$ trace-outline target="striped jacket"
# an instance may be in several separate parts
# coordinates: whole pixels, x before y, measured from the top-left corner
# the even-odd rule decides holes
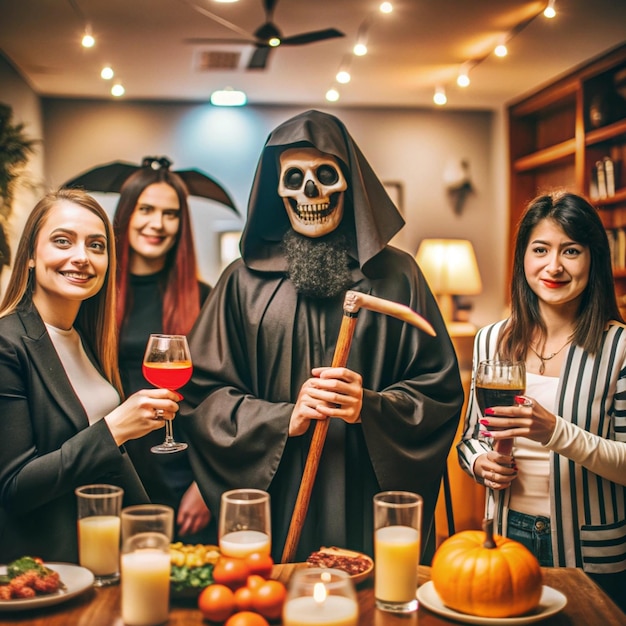
[[[626,570],[626,326],[616,322],[608,322],[600,349],[595,357],[578,346],[570,346],[561,370],[555,406],[551,410],[557,417],[557,427],[546,447],[550,449],[550,499],[552,543],[555,567],[580,567],[591,573],[611,573]],[[459,462],[462,468],[476,480],[483,481],[472,472],[476,458],[490,449],[490,443],[479,437],[479,410],[474,393],[474,378],[473,374],[463,437],[457,448]],[[477,363],[488,358],[494,358],[498,334],[505,324],[504,320],[480,329],[475,339],[473,359],[475,373]],[[509,494],[509,489],[496,491],[487,490],[485,514],[494,516],[494,528],[498,534],[506,535]]]

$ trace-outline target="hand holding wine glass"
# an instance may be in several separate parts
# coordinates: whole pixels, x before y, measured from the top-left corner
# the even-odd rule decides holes
[[[484,417],[486,408],[497,406],[514,406],[516,397],[524,394],[526,377],[524,362],[518,362],[494,360],[480,361],[476,374],[475,387],[477,401],[481,412]],[[506,439],[495,442],[495,450],[501,454],[510,456],[512,451],[513,439]]]
[[[155,386],[169,389],[173,391],[180,388],[190,380],[192,372],[192,365],[189,347],[186,337],[182,335],[151,334],[145,352],[142,371],[146,380]],[[171,419],[167,420],[165,439],[163,443],[152,447],[151,451],[155,453],[169,453],[181,451],[187,448],[188,444],[174,441]]]

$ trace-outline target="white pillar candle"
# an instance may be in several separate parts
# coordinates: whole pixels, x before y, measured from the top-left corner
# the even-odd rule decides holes
[[[131,626],[153,626],[167,622],[169,617],[170,559],[169,554],[161,550],[146,548],[123,554],[121,558],[121,579],[122,617],[124,624]]]
[[[321,603],[311,596],[302,596],[289,599],[285,604],[283,612],[283,626],[358,626],[358,604],[354,599],[343,596],[329,595]]]

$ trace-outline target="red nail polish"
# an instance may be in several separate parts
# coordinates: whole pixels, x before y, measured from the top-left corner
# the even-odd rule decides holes
[[[493,409],[491,408],[486,408],[484,412],[485,415],[495,415],[495,413]]]
[[[492,435],[489,431],[480,431],[480,434],[481,436],[489,438],[493,436]]]
[[[515,396],[514,398],[514,402],[517,404],[523,404],[526,400],[527,399],[523,396]]]
[[[482,425],[488,426],[489,424],[489,420],[485,419],[480,419],[479,422]]]

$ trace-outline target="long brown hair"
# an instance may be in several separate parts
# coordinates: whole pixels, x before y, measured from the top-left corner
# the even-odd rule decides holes
[[[35,280],[33,271],[29,271],[29,261],[34,258],[37,242],[42,226],[51,210],[59,203],[65,201],[70,202],[88,210],[100,218],[105,226],[108,257],[108,266],[103,285],[99,292],[81,303],[74,325],[95,355],[107,380],[122,394],[118,368],[117,331],[114,314],[115,310],[115,282],[111,277],[116,271],[116,255],[112,225],[105,211],[93,197],[79,189],[61,189],[47,194],[38,202],[28,217],[19,242],[9,283],[0,307],[0,317],[7,315],[23,304],[31,304]]]
[[[572,342],[594,355],[599,349],[607,322],[611,320],[623,321],[618,307],[615,293],[608,238],[604,227],[595,208],[585,198],[572,193],[557,192],[540,196],[530,202],[519,223],[516,237],[511,294],[511,316],[499,339],[498,350],[501,357],[524,361],[527,348],[537,330],[545,338],[546,328],[540,314],[538,299],[528,284],[524,270],[524,259],[532,231],[538,223],[546,219],[554,221],[574,241],[588,248],[591,260],[588,283],[582,295]]]
[[[187,334],[198,316],[200,308],[200,297],[198,283],[196,259],[188,205],[188,190],[180,177],[166,168],[153,169],[149,167],[143,167],[131,175],[123,184],[113,221],[118,261],[117,279],[118,296],[116,317],[118,328],[121,328],[130,310],[132,296],[128,288],[130,272],[130,248],[128,232],[130,219],[136,207],[139,197],[146,187],[152,184],[163,182],[171,186],[177,194],[180,208],[180,224],[174,245],[167,253],[164,270],[163,293],[163,305],[162,332],[169,334]]]

